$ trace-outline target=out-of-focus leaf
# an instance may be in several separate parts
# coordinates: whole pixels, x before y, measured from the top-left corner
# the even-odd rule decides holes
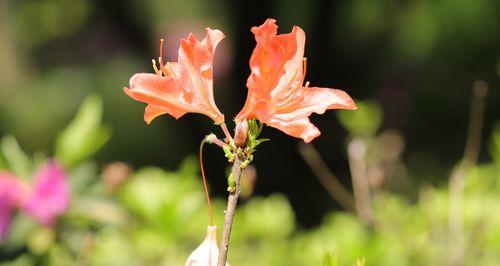
[[[31,232],[30,236],[27,243],[28,248],[33,254],[40,255],[45,253],[51,249],[54,244],[55,238],[55,233],[52,228],[44,227],[40,227],[35,230]]]
[[[245,207],[240,210],[236,214],[234,230],[237,231],[242,230],[241,234],[248,236],[252,236],[256,238],[264,238],[269,240],[274,239],[285,238],[290,234],[294,227],[294,214],[288,201],[283,195],[274,195],[264,198],[254,198],[245,205]]]
[[[33,154],[33,160],[34,169],[36,169],[39,167],[40,167],[45,164],[48,158],[48,156],[44,153],[40,151],[38,151]]]
[[[324,252],[323,261],[323,266],[338,266],[338,256],[335,254],[326,251]]]
[[[57,140],[55,149],[56,157],[67,167],[73,167],[95,153],[108,141],[111,136],[111,128],[101,124],[102,116],[102,99],[95,95],[90,95],[83,102],[76,116],[66,129],[60,135]]]
[[[355,112],[339,110],[337,113],[340,123],[348,130],[351,135],[370,135],[376,133],[380,126],[382,121],[382,110],[380,106],[376,101],[372,100],[367,100],[365,101],[356,101],[358,108]]]
[[[494,158],[496,163],[499,164],[500,164],[500,121],[495,124],[494,129],[492,133],[490,147],[490,152],[491,154]]]
[[[14,215],[12,221],[10,225],[9,230],[7,241],[8,245],[6,246],[15,247],[21,247],[25,245],[29,238],[31,233],[35,230],[38,225],[35,222],[32,218],[25,215]]]
[[[199,167],[198,164],[197,158],[196,158],[192,156],[187,156],[182,162],[177,171],[177,175],[178,174],[183,177],[187,177],[198,176]]]
[[[357,259],[353,265],[354,266],[365,266],[365,258],[361,258]]]
[[[105,198],[96,196],[92,197],[89,196],[85,197],[80,197],[76,199],[72,202],[72,207],[66,216],[74,220],[77,219],[83,219],[97,224],[104,225],[123,226],[129,219],[129,217],[125,211],[120,205],[113,201]]]
[[[82,194],[87,193],[86,189],[90,187],[98,178],[97,167],[96,163],[92,162],[84,162],[71,170],[70,174],[71,178],[69,179],[73,194]]]
[[[125,234],[122,233],[114,228],[104,228],[101,233],[97,235],[90,251],[90,261],[89,265],[120,265],[124,266],[133,265],[142,265],[139,261],[133,248],[132,244]]]
[[[14,25],[18,31],[23,33],[20,40],[22,44],[31,47],[35,47],[53,39],[63,36],[68,36],[83,25],[88,17],[89,11],[89,5],[87,1],[79,0],[69,2],[61,0],[47,0],[43,1],[35,1],[19,2],[16,6],[16,16],[14,21]],[[32,25],[37,25],[37,31],[31,30]]]
[[[6,169],[7,167],[7,165],[4,158],[2,153],[0,149],[0,170]]]
[[[77,263],[70,252],[66,247],[60,245],[56,245],[52,247],[49,253],[49,265],[54,266],[70,266],[77,265]]]
[[[15,137],[11,136],[5,136],[1,141],[0,147],[3,154],[10,170],[20,177],[27,178],[30,176],[33,169],[33,165],[30,159],[22,149],[19,145]]]
[[[14,260],[3,263],[0,263],[0,266],[30,266],[34,265],[34,263],[28,254],[23,254],[25,255],[20,256]]]
[[[141,170],[130,180],[125,184],[121,192],[121,195],[125,205],[138,215],[154,220],[157,219],[162,209],[166,202],[170,201],[175,194],[175,185],[172,180],[166,177],[165,172],[160,169],[154,168],[146,168]]]

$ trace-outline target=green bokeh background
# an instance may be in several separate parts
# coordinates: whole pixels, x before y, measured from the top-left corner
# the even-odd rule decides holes
[[[391,143],[402,141],[397,167],[391,181],[378,192],[374,202],[374,216],[386,222],[374,230],[352,215],[344,212],[321,185],[297,151],[297,141],[272,128],[264,128],[263,136],[272,140],[259,146],[254,163],[258,173],[253,198],[243,202],[236,226],[231,258],[235,265],[318,265],[325,251],[337,254],[341,266],[364,256],[368,265],[442,265],[449,262],[448,249],[450,244],[446,229],[449,205],[448,180],[451,171],[461,159],[464,150],[473,84],[480,79],[488,84],[479,166],[467,174],[464,221],[467,257],[464,263],[471,265],[495,265],[499,260],[500,232],[497,221],[500,132],[496,124],[500,119],[500,2],[493,0],[427,0],[285,1],[195,0],[191,1],[131,0],[5,0],[0,3],[0,135],[5,136],[1,144],[0,166],[25,177],[48,156],[55,154],[75,176],[85,176],[92,185],[74,188],[83,203],[74,205],[61,227],[49,232],[37,229],[11,246],[0,246],[0,261],[18,260],[26,264],[70,265],[66,261],[75,261],[78,244],[90,233],[102,243],[84,255],[84,263],[95,265],[180,265],[203,235],[206,216],[197,168],[188,158],[196,153],[200,140],[209,132],[222,133],[202,115],[187,115],[179,120],[164,115],[147,126],[142,119],[144,105],[125,97],[122,89],[135,72],[151,72],[150,59],[158,56],[158,38],[166,38],[166,59],[175,61],[179,38],[193,32],[201,37],[206,26],[221,29],[227,36],[216,52],[214,87],[217,104],[229,120],[243,105],[246,93],[245,82],[249,72],[248,59],[255,43],[249,27],[261,24],[268,17],[277,18],[281,33],[289,31],[293,25],[302,26],[307,35],[308,80],[315,86],[343,88],[361,104],[356,114],[333,112],[311,118],[323,133],[313,144],[329,167],[350,191],[351,185],[347,147],[352,138],[362,138],[368,145],[367,162],[378,166],[391,152]],[[118,193],[110,195],[103,192],[99,175],[102,165],[121,160],[137,170]],[[219,150],[209,147],[206,152],[207,173],[213,195],[225,195],[225,171],[227,164]],[[78,218],[90,204],[102,203],[111,209],[111,218]],[[38,252],[26,239],[46,238],[56,234],[55,245]],[[93,98],[85,102],[88,110],[73,120],[81,103],[91,93]],[[251,264],[247,258],[257,258],[263,261]],[[224,203],[219,199],[216,204],[220,211]]]

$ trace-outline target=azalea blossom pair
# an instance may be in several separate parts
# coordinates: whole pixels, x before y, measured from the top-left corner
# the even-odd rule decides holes
[[[349,95],[342,90],[316,87],[309,87],[309,81],[304,84],[306,72],[306,61],[304,57],[305,33],[300,27],[294,26],[291,32],[286,34],[277,34],[277,27],[275,19],[267,19],[263,25],[250,29],[255,36],[256,44],[250,59],[251,72],[246,84],[248,91],[245,105],[235,118],[237,126],[251,119],[257,119],[269,126],[276,128],[291,136],[303,139],[305,142],[309,142],[320,135],[320,131],[310,122],[309,117],[312,113],[322,114],[329,109],[356,109],[356,105]],[[137,73],[130,80],[130,88],[124,88],[125,93],[136,100],[147,103],[143,119],[148,123],[162,114],[169,114],[177,119],[187,113],[200,113],[209,117],[224,130],[226,137],[230,137],[225,124],[224,116],[216,106],[213,93],[213,62],[215,49],[224,36],[221,31],[207,28],[205,38],[200,41],[192,34],[181,40],[178,55],[178,61],[163,63],[162,52],[158,59],[159,67],[153,62],[155,74]]]
[[[46,226],[50,226],[54,224],[57,217],[65,213],[69,205],[70,197],[70,190],[65,171],[63,169],[55,159],[49,159],[46,164],[37,171],[34,175],[32,184],[25,181],[8,172],[0,172],[0,241],[7,235],[13,212],[18,209],[33,217],[39,224]]]

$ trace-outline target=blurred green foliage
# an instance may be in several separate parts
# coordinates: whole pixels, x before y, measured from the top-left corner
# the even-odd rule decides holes
[[[58,159],[65,162],[75,162],[66,166],[70,173],[73,195],[70,209],[55,227],[41,227],[25,216],[15,215],[8,239],[0,244],[0,265],[67,265],[182,265],[188,256],[202,241],[208,221],[208,214],[196,162],[193,158],[187,157],[175,172],[153,167],[144,167],[133,172],[99,171],[91,160],[86,138],[103,127],[100,121],[100,99],[91,95],[82,105],[76,117],[60,137],[74,139],[81,145],[71,146],[70,152],[57,153]],[[357,265],[446,265],[450,260],[451,237],[448,230],[449,224],[450,195],[447,187],[436,188],[428,186],[422,188],[415,201],[410,201],[404,196],[386,191],[376,193],[374,199],[374,225],[365,225],[356,215],[342,212],[331,212],[317,229],[302,230],[295,222],[294,213],[287,199],[280,194],[251,198],[241,204],[236,215],[231,244],[230,261],[236,265]],[[494,155],[495,160],[475,166],[465,177],[463,219],[464,265],[494,265],[500,258],[500,156]],[[24,167],[35,162],[23,152],[13,137],[6,137],[2,142],[2,157],[7,158],[7,169],[24,172]],[[222,224],[224,202],[220,199],[214,199],[216,224]],[[493,154],[500,149],[500,127],[496,127],[490,147]],[[112,179],[117,173],[121,174],[121,179]],[[19,159],[23,165],[11,164]],[[360,110],[367,109],[362,102]],[[74,137],[75,132],[85,132]],[[75,126],[82,131],[74,131]]]
[[[188,255],[203,239],[208,217],[196,164],[189,156],[176,171],[169,171],[156,167],[143,167],[123,176],[121,181],[110,178],[97,162],[116,160],[125,160],[140,164],[178,163],[180,153],[193,148],[186,124],[167,119],[146,128],[140,117],[144,107],[124,97],[120,89],[133,72],[150,70],[149,59],[156,56],[157,37],[190,32],[190,23],[197,28],[207,25],[224,29],[228,36],[227,43],[236,47],[241,33],[236,22],[245,19],[226,1],[122,1],[119,7],[109,7],[102,1],[72,0],[0,1],[0,58],[6,63],[0,64],[0,131],[6,135],[0,142],[0,169],[11,171],[24,178],[53,151],[70,173],[73,199],[70,210],[54,228],[42,228],[25,216],[15,215],[8,240],[0,244],[0,265],[182,265]],[[359,108],[356,112],[339,112],[338,118],[351,136],[365,138],[368,146],[368,167],[384,164],[396,158],[394,178],[402,182],[409,176],[416,180],[448,180],[439,174],[450,167],[436,151],[443,150],[450,155],[449,146],[444,145],[443,137],[462,140],[455,127],[461,121],[457,114],[469,102],[464,96],[472,80],[483,78],[494,85],[500,77],[498,4],[495,0],[385,1],[369,0],[339,1],[326,11],[315,1],[280,1],[271,4],[282,31],[293,25],[301,25],[308,34],[308,45],[320,41],[323,46],[308,46],[307,56],[314,57],[319,47],[334,55],[333,61],[315,61],[317,65],[339,66],[354,78],[342,83],[353,88],[350,93],[376,95],[380,92],[385,115],[400,118],[400,112],[389,112],[402,99],[382,91],[386,86],[394,87],[414,98],[401,104],[409,110],[411,119],[402,115],[416,149],[408,157],[422,159],[411,169],[401,169],[401,136],[382,131],[382,107],[374,101],[357,101]],[[238,208],[230,252],[230,262],[237,265],[359,265],[366,261],[366,265],[446,265],[450,260],[451,239],[449,225],[450,192],[445,181],[440,187],[415,187],[411,184],[404,189],[380,189],[374,196],[374,226],[367,226],[354,215],[338,211],[329,212],[319,227],[305,230],[295,222],[296,215],[285,196],[279,194],[250,198]],[[500,258],[500,124],[496,123],[488,142],[489,154],[465,176],[464,213],[464,265],[497,265]],[[221,101],[234,102],[232,88],[241,88],[244,82],[240,80],[227,91],[223,84],[216,90]],[[70,125],[65,127],[83,98],[96,90],[103,96],[103,100],[93,96],[87,98]],[[224,201],[215,199],[216,223],[221,224]],[[345,77],[331,74],[331,69],[312,65],[310,74],[324,68],[334,80]],[[264,10],[269,6],[257,4],[253,9],[244,9],[243,14]],[[492,90],[490,109],[496,108],[497,92]],[[113,126],[113,139],[109,126],[102,123],[103,113]],[[330,24],[324,24],[319,12],[328,13]],[[331,43],[319,37],[333,35]],[[230,51],[223,55],[230,61],[233,56]],[[337,58],[334,52],[353,59]],[[316,207],[297,205],[300,209]],[[368,87],[374,91],[359,92]],[[108,146],[96,154],[109,141]]]
[[[368,100],[364,101],[355,101],[358,108],[355,112],[349,111],[341,110],[337,112],[338,118],[342,124],[352,135],[375,134],[381,126],[383,114],[380,105],[376,101],[372,100]]]
[[[55,150],[56,157],[61,158],[63,164],[67,167],[75,166],[83,160],[91,155],[102,147],[111,137],[111,129],[105,125],[101,125],[102,113],[103,108],[101,99],[94,95],[92,95],[87,97],[73,121],[69,125],[60,135],[57,140]]]
[[[22,150],[14,136],[4,136],[0,142],[0,149],[2,153],[2,158],[5,158],[5,163],[12,172],[21,177],[27,178],[32,171],[33,170],[33,166],[30,160],[23,150]]]

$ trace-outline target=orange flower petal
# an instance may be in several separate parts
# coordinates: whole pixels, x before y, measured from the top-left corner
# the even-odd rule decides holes
[[[152,74],[137,74],[132,77],[130,81],[130,88],[124,88],[125,93],[134,99],[148,104],[145,111],[144,120],[149,123],[158,116],[167,113],[177,119],[187,113],[200,113],[209,116],[216,123],[223,123],[224,117],[215,104],[213,93],[213,56],[217,45],[224,37],[222,31],[206,28],[207,35],[200,43],[193,34],[190,34],[187,39],[182,39],[178,55],[178,62],[170,62],[162,67],[164,76]]]
[[[164,114],[168,113],[165,109],[154,105],[148,104],[145,109],[144,120],[145,120],[147,124],[149,124],[157,117]]]
[[[302,118],[290,121],[281,120],[277,117],[273,117],[265,122],[269,126],[276,128],[289,135],[294,137],[303,139],[306,144],[310,142],[321,134],[317,127],[316,127],[310,122],[309,118]]]
[[[320,135],[320,131],[311,123],[308,117],[313,113],[323,114],[327,109],[356,109],[356,105],[348,94],[340,90],[302,86],[305,77],[304,60],[305,33],[300,27],[294,26],[290,33],[277,35],[277,27],[274,19],[268,19],[262,26],[252,28],[257,43],[250,60],[251,73],[247,81],[248,93],[246,103],[234,121],[238,123],[250,119],[258,119],[262,122],[278,129],[289,135],[302,139],[306,142],[310,142],[316,137]]]
[[[346,109],[353,110],[357,108],[354,102],[346,92],[336,89],[312,87],[302,87],[293,96],[289,97],[289,101],[282,102],[274,115],[286,121],[291,121],[309,116],[313,113],[322,114],[329,109]]]

